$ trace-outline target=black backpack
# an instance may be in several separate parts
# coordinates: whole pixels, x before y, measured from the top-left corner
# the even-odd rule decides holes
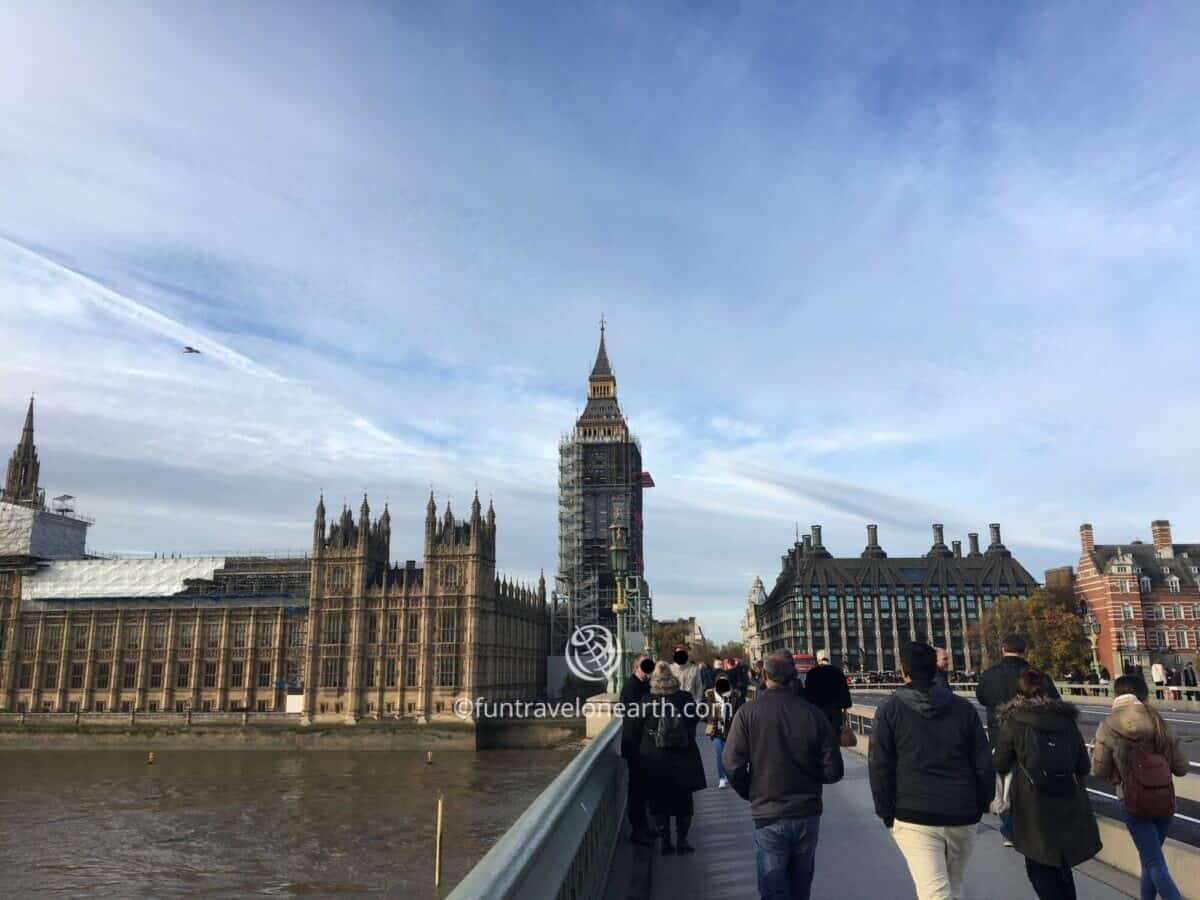
[[[685,720],[673,703],[663,700],[661,702],[662,709],[651,732],[655,748],[661,750],[682,749],[688,745]]]
[[[1045,731],[1032,727],[1027,727],[1024,746],[1024,772],[1038,792],[1051,796],[1070,796],[1076,791],[1078,784],[1074,771],[1076,754],[1076,748],[1071,731]]]

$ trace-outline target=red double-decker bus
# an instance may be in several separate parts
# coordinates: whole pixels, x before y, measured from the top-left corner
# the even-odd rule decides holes
[[[798,653],[793,656],[795,668],[797,675],[802,677],[811,669],[816,666],[816,660],[814,654],[804,654]]]

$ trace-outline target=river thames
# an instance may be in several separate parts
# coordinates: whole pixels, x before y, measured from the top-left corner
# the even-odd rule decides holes
[[[574,755],[565,751],[437,752],[432,766],[417,752],[160,752],[151,767],[145,753],[117,751],[75,752],[0,752],[0,862],[6,896],[103,894],[117,896],[366,895],[400,897],[433,896],[434,816],[438,791],[445,794],[445,854],[442,895],[454,886]]]

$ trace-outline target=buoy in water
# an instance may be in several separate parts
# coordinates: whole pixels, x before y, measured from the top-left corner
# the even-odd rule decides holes
[[[432,751],[427,751],[427,764],[432,765],[433,763],[433,755]]]
[[[149,752],[147,759],[147,765],[155,765],[155,752]]]

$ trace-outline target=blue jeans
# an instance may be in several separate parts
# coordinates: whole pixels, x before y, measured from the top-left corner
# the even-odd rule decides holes
[[[1167,836],[1172,816],[1153,819],[1135,817],[1122,807],[1122,816],[1138,852],[1142,867],[1140,892],[1142,900],[1155,900],[1156,895],[1166,900],[1181,900],[1181,895],[1168,870],[1162,850],[1162,845]]]
[[[1011,841],[1013,836],[1012,813],[1011,808],[999,814],[1000,824],[1000,833],[1005,840]]]
[[[722,756],[725,743],[725,738],[718,736],[713,736],[712,741],[716,755],[716,766],[718,779],[726,779],[726,773],[723,765]]]
[[[815,815],[807,817],[783,818],[772,824],[755,829],[756,862],[758,887],[761,900],[809,900],[815,865],[815,853],[819,835],[820,816]]]

